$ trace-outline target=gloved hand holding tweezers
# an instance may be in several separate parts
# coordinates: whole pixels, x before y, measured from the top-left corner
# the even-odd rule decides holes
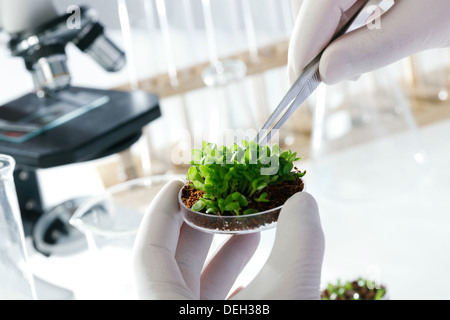
[[[360,0],[292,0],[293,9],[296,20],[291,40],[288,65],[290,82],[294,83],[304,69],[322,50],[326,48],[320,63],[320,75],[323,83],[332,84],[357,77],[362,74],[382,67],[424,50],[442,47],[450,46],[450,22],[448,18],[450,10],[450,0],[434,0],[430,1],[416,0],[396,0],[394,5],[379,18],[379,28],[372,28],[362,27],[337,39],[332,44],[328,45],[336,30],[342,14]]]

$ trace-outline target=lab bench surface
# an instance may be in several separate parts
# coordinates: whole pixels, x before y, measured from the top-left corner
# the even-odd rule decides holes
[[[320,194],[315,194],[320,207],[323,227],[326,237],[326,250],[323,268],[323,284],[328,281],[335,282],[338,277],[342,279],[367,275],[371,273],[387,286],[390,299],[450,299],[450,294],[446,288],[450,283],[450,276],[448,272],[450,265],[450,188],[448,182],[450,178],[450,150],[448,146],[448,137],[450,133],[450,121],[446,120],[422,127],[419,136],[429,157],[429,169],[422,180],[417,179],[417,186],[407,192],[368,203],[356,204],[331,202]],[[310,186],[313,192],[314,186]]]

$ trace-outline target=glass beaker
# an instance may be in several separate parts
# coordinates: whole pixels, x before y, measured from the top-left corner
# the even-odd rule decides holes
[[[15,166],[15,159],[5,155],[0,155],[0,300],[36,300],[36,295],[33,276],[29,266],[23,227],[13,178],[13,174]]]
[[[182,179],[178,176],[166,175],[162,176],[154,176],[139,179],[120,184],[109,189],[102,195],[87,202],[78,209],[69,222],[85,234],[88,244],[89,266],[80,266],[80,271],[84,271],[82,288],[75,293],[77,299],[90,300],[132,300],[137,298],[134,288],[132,261],[132,251],[136,235],[143,217],[149,205],[158,192],[170,181],[176,179]]]
[[[427,171],[428,166],[427,155],[421,144],[416,124],[407,102],[388,67],[365,75],[357,81],[347,81],[334,86],[323,86],[319,88],[313,126],[311,152],[312,162],[310,190],[317,187],[317,192],[331,199],[342,201],[365,201],[378,200],[397,195],[421,183],[421,179]]]

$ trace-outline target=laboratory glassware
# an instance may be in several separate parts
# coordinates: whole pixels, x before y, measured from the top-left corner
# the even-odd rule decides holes
[[[240,0],[241,9],[243,14],[242,18],[244,22],[249,53],[252,61],[257,61],[260,55],[265,55],[264,51],[259,48],[279,43],[281,41],[288,41],[292,32],[293,24],[293,17],[290,8],[290,2],[285,0]]]
[[[144,175],[161,174],[172,169],[169,157],[171,148],[181,134],[179,128],[189,127],[189,122],[186,117],[179,117],[178,112],[187,113],[183,97],[177,97],[179,104],[173,107],[174,98],[170,100],[160,92],[180,86],[180,70],[199,61],[207,59],[207,55],[201,57],[197,54],[193,55],[202,37],[196,37],[192,23],[187,15],[189,11],[189,1],[154,0],[118,0],[118,8],[123,37],[129,62],[128,67],[130,84],[133,90],[142,90],[154,92],[161,96],[160,105],[164,112],[164,116],[159,121],[144,128],[144,135],[139,152],[143,168]],[[166,135],[162,136],[157,132],[165,129],[172,125],[176,130],[168,130]]]
[[[131,90],[147,90],[144,80],[165,72],[166,62],[163,54],[161,50],[163,40],[157,24],[154,1],[143,1],[117,0],[118,13],[124,46],[128,62],[127,64],[128,78]],[[154,174],[159,168],[160,161],[157,156],[155,141],[149,131],[152,126],[146,126],[143,130],[143,138],[140,144],[139,153],[141,159],[143,171],[145,175]]]
[[[244,78],[247,72],[247,66],[243,61],[236,59],[231,59],[221,60],[219,56],[216,32],[215,30],[214,19],[212,11],[211,0],[202,0],[202,6],[209,53],[210,57],[210,65],[203,70],[202,77],[205,84],[210,87],[225,85],[235,80]]]
[[[283,206],[262,212],[252,214],[235,216],[215,215],[198,212],[196,212],[190,209],[183,203],[182,196],[182,190],[179,191],[178,199],[182,217],[186,223],[193,228],[211,234],[223,234],[227,235],[236,234],[246,234],[259,232],[272,229],[276,227],[279,215],[283,207]]]
[[[178,176],[165,175],[147,177],[130,181],[111,187],[102,195],[84,203],[75,213],[70,221],[71,224],[85,234],[88,244],[89,264],[90,268],[83,268],[85,273],[83,286],[75,292],[77,299],[96,300],[131,300],[137,298],[134,288],[132,262],[132,251],[134,243],[141,221],[153,199],[162,188],[169,182],[175,179],[182,179]]]
[[[314,118],[311,147],[311,155],[312,167],[309,174],[309,187],[324,196],[337,201],[368,201],[385,199],[384,197],[392,197],[418,186],[427,172],[428,164],[427,154],[421,143],[416,124],[408,103],[398,84],[389,74],[388,67],[365,75],[355,82],[348,81],[332,86],[321,86],[318,91],[318,97]]]
[[[257,33],[257,24],[254,15],[254,10],[250,1],[251,0],[243,0],[239,2],[242,13],[242,17],[246,38],[246,44],[250,59],[250,63],[257,63],[260,59],[260,51],[259,46],[260,44],[258,36],[261,32]],[[257,74],[250,77],[250,83],[255,101],[258,106],[258,112],[255,113],[255,119],[257,123],[257,127],[260,127],[260,123],[263,123],[269,116],[271,110],[267,95],[268,88],[264,81],[264,78],[262,74]],[[262,11],[262,8],[266,8],[265,4],[257,3],[258,13]],[[259,13],[257,17],[260,17]]]
[[[28,255],[21,217],[14,182],[13,174],[15,166],[15,161],[12,157],[4,155],[0,155],[0,300],[36,300],[36,294],[34,280],[31,269],[28,263]]]

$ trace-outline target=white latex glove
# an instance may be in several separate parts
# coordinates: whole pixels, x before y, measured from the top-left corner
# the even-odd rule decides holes
[[[205,267],[205,260],[209,251],[213,236],[196,230],[183,223],[177,199],[179,190],[184,186],[181,181],[173,181],[164,187],[152,203],[143,221],[136,240],[134,251],[135,282],[139,298],[166,300],[187,299],[223,300],[227,297],[236,279],[258,247],[260,237],[259,233],[231,237]],[[321,271],[324,249],[324,239],[316,202],[308,193],[301,193],[292,197],[285,205],[280,215],[274,247],[265,265],[249,286],[241,290],[233,298],[242,299],[319,299]]]
[[[394,6],[380,17],[381,28],[370,29],[364,26],[337,39],[326,49],[320,63],[321,80],[328,84],[334,84],[341,81],[356,78],[362,74],[382,67],[424,50],[450,46],[450,0],[396,0]],[[294,83],[308,63],[324,49],[333,37],[341,17],[358,0],[292,0],[292,6],[296,20],[290,44],[288,68],[290,82]]]

